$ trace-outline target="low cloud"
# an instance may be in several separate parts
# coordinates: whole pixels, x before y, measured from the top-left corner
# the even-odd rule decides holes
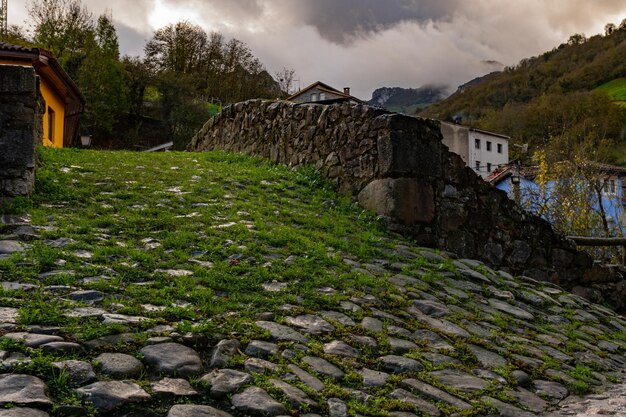
[[[537,55],[562,43],[573,33],[599,34],[607,22],[619,23],[626,15],[626,3],[622,0],[526,0],[519,2],[504,0],[291,0],[133,0],[110,0],[105,3],[100,0],[82,0],[95,16],[110,8],[117,28],[123,53],[138,54],[159,26],[185,19],[202,26],[207,31],[218,30],[228,37],[235,37],[246,42],[272,74],[286,67],[296,69],[302,86],[320,79],[338,87],[351,86],[355,95],[367,99],[374,89],[383,86],[418,87],[425,84],[448,84],[452,88],[492,70],[482,61],[493,60],[514,66],[521,58]],[[8,11],[14,15],[25,15],[26,6],[12,3]]]
[[[296,20],[315,28],[322,38],[338,44],[350,44],[387,30],[403,23],[411,22],[421,24],[432,22],[451,20],[461,1],[457,0],[304,0],[296,3],[288,0],[281,4]]]

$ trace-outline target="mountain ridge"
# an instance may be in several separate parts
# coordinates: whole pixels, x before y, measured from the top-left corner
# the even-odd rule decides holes
[[[425,85],[418,88],[386,87],[382,87],[375,90],[367,104],[393,111],[409,114],[413,114],[417,111],[425,108],[444,99],[448,94],[449,87],[441,85]]]

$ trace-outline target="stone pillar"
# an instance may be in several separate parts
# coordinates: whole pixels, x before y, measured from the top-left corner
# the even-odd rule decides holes
[[[0,206],[5,200],[18,196],[30,194],[34,189],[35,165],[35,147],[41,140],[41,128],[42,120],[40,115],[39,98],[39,79],[32,67],[8,65],[0,65]]]

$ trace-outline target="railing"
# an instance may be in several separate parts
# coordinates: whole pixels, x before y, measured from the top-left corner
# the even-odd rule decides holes
[[[571,236],[566,237],[575,242],[577,246],[605,247],[609,247],[622,246],[622,265],[626,265],[626,238],[621,237],[609,238],[589,237]]]

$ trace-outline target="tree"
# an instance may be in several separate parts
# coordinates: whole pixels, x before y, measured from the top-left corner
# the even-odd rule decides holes
[[[622,233],[619,228],[611,228],[608,223],[606,202],[603,196],[606,176],[604,175],[602,162],[607,161],[612,143],[608,140],[590,136],[581,142],[577,143],[566,137],[554,138],[548,146],[535,152],[534,157],[537,169],[535,180],[536,187],[528,187],[523,190],[522,201],[524,206],[552,223],[557,230],[566,235],[591,236],[603,236],[608,237],[616,233]]]
[[[85,56],[78,71],[78,84],[86,98],[86,104],[83,122],[83,127],[96,134],[108,135],[112,133],[114,124],[127,109],[126,90],[123,67],[119,60],[119,48],[117,35],[110,16],[102,15],[98,19],[94,32],[94,36],[85,40],[83,52]]]
[[[218,98],[225,103],[240,101],[252,98],[275,97],[279,92],[274,81],[246,44],[236,39],[225,40],[222,34],[215,32],[208,35],[199,26],[183,21],[158,29],[145,47],[146,61],[153,66],[155,73],[175,73],[189,75],[186,79],[194,86],[193,94],[197,98],[208,99],[209,97]]]
[[[2,40],[7,43],[19,45],[28,47],[32,46],[32,42],[28,38],[24,30],[21,26],[15,25],[9,25],[7,29],[7,34]]]
[[[585,35],[581,33],[582,34],[575,34],[570,36],[568,40],[568,44],[571,45],[580,45],[586,42],[588,40],[587,39]]]
[[[275,78],[278,83],[278,87],[282,94],[283,98],[285,98],[291,95],[293,91],[294,85],[295,75],[295,71],[292,67],[291,69],[285,67],[280,71],[275,74]]]
[[[164,71],[157,75],[156,80],[156,84],[161,94],[161,103],[160,103],[162,118],[165,122],[167,127],[169,136],[173,139],[176,149],[184,149],[189,141],[197,131],[201,128],[203,123],[210,117],[206,103],[195,96],[195,89],[193,76],[188,74],[183,74],[170,71]]]
[[[198,26],[185,21],[169,25],[161,29],[157,30],[152,38],[147,44],[145,48],[146,59],[151,63],[159,70],[163,70],[189,74],[197,71],[203,62],[207,44],[207,37],[205,32]]]
[[[34,33],[33,42],[38,46],[50,50],[55,56],[70,76],[75,77],[82,62],[85,57],[84,51],[86,46],[94,37],[94,27],[91,12],[82,5],[81,0],[37,0],[30,4],[29,13],[34,25]]]
[[[615,24],[611,23],[607,23],[605,26],[605,36],[610,36],[616,29],[616,28]]]
[[[119,60],[119,43],[117,33],[112,21],[112,17],[111,12],[107,14],[104,14],[99,17],[97,23],[95,30],[95,38],[102,54],[107,57],[117,60]]]
[[[134,57],[124,56],[121,62],[124,69],[124,75],[127,94],[128,108],[131,115],[137,117],[142,115],[145,93],[146,89],[153,79],[153,74],[149,65],[139,57]]]
[[[276,97],[279,93],[275,82],[246,44],[236,39],[226,40],[222,34],[215,32],[207,35],[199,26],[184,21],[169,25],[156,31],[145,47],[146,58],[143,64],[136,61],[126,60],[124,64],[127,72],[127,85],[131,86],[131,110],[137,116],[141,113],[143,101],[143,92],[157,90],[155,110],[159,111],[177,148],[182,149],[209,116],[207,100],[216,98],[224,104],[254,98],[267,98]],[[147,66],[154,77],[150,80],[142,79],[138,73],[142,65]]]

